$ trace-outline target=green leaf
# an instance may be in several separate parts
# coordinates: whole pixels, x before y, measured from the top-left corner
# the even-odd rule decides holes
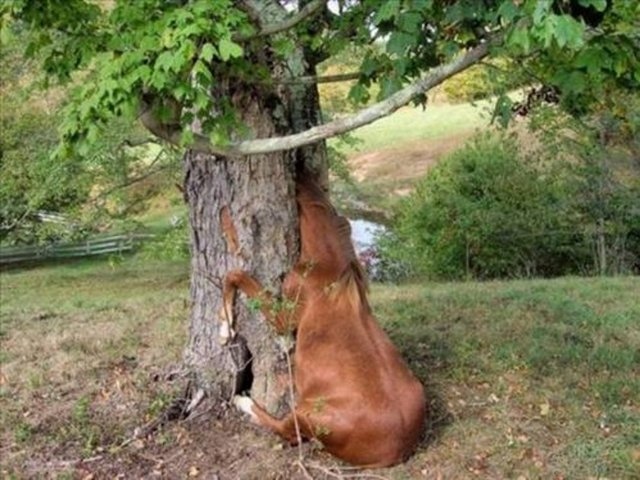
[[[528,30],[524,28],[520,28],[516,27],[510,33],[506,42],[510,45],[520,49],[526,54],[530,52],[530,34]]]
[[[182,146],[189,146],[193,143],[194,139],[194,135],[193,131],[188,128],[186,128],[182,131],[181,135],[180,142]]]
[[[206,62],[210,62],[215,54],[217,56],[217,52],[214,46],[210,43],[206,43],[202,48],[200,53],[200,57]]]
[[[393,54],[402,55],[405,51],[405,50],[413,45],[416,37],[400,31],[396,31],[392,33],[392,34],[388,42],[387,41],[386,49],[388,53]]]
[[[380,63],[374,58],[369,56],[364,59],[360,68],[361,73],[366,76],[369,77],[379,69]]]
[[[219,43],[218,48],[220,54],[220,58],[225,62],[232,58],[237,58],[243,55],[243,51],[242,47],[228,38],[222,38]]]
[[[374,24],[378,25],[384,21],[388,20],[396,15],[400,7],[400,3],[399,0],[389,0],[382,3],[382,6],[378,10],[373,20]]]
[[[402,88],[402,84],[400,80],[394,75],[388,76],[382,79],[381,86],[380,95],[379,93],[379,98],[387,98],[391,95],[395,93]]]
[[[292,54],[296,47],[296,46],[292,39],[284,37],[280,38],[274,39],[272,46],[274,52],[281,57],[285,58]]]
[[[606,9],[607,5],[607,0],[578,0],[578,2],[581,6],[586,7],[591,7],[595,8],[598,12],[602,12]]]
[[[549,15],[545,20],[543,24],[542,22],[541,38],[544,42],[545,48],[549,48],[556,34],[556,24],[558,16],[554,15]]]
[[[134,75],[140,79],[143,83],[143,84],[147,84],[148,83],[150,78],[151,78],[152,72],[151,68],[147,65],[141,65],[134,71]]]
[[[174,54],[170,51],[163,51],[157,58],[155,64],[155,70],[159,70],[170,71],[172,62]]]
[[[158,37],[154,35],[147,35],[142,38],[140,42],[140,49],[144,51],[152,51],[157,49],[158,47]]]
[[[559,47],[563,47],[566,46],[573,49],[576,49],[582,46],[584,42],[583,40],[584,28],[583,24],[577,21],[573,17],[566,15],[557,16],[557,19],[555,25],[555,35],[556,41]]]
[[[192,70],[198,80],[201,82],[210,84],[213,78],[211,73],[208,67],[202,61],[198,60],[194,65]]]
[[[420,30],[420,28],[423,22],[422,17],[418,12],[411,11],[401,15],[397,19],[397,24],[400,29],[405,32],[409,34],[417,34]]]
[[[512,117],[512,110],[513,102],[506,94],[502,94],[497,98],[492,117],[492,124],[496,119],[502,128],[506,128],[508,125]]]
[[[548,15],[551,6],[552,0],[538,0],[533,14],[533,21],[535,25],[543,23]]]
[[[578,55],[575,61],[576,67],[582,68],[586,68],[589,75],[595,75],[604,68],[607,68],[610,64],[610,59],[599,47],[593,47],[582,50]]]
[[[350,100],[356,104],[366,103],[370,97],[369,93],[365,87],[358,83],[351,88],[348,95]]]
[[[513,21],[517,17],[520,12],[520,10],[513,0],[505,0],[500,6],[498,10],[498,15],[505,21],[509,23]]]
[[[6,45],[12,40],[13,36],[10,26],[7,22],[1,22],[0,25],[0,44],[4,46],[5,45]]]
[[[563,70],[558,70],[551,80],[553,84],[558,86],[562,91],[576,94],[584,91],[586,84],[586,77],[583,72],[576,70],[569,71]]]
[[[209,138],[213,145],[221,147],[229,146],[231,140],[228,134],[224,132],[222,128],[216,128],[210,133]]]

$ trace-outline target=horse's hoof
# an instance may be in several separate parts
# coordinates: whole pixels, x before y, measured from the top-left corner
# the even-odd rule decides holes
[[[233,403],[238,410],[246,414],[250,417],[253,422],[257,423],[257,416],[253,410],[254,401],[250,397],[246,396],[236,395],[233,399]]]
[[[218,333],[218,340],[221,345],[226,345],[229,341],[235,337],[236,333],[232,328],[230,323],[226,317],[225,311],[223,306],[219,314],[220,319],[221,317]]]
[[[221,345],[226,345],[229,341],[235,337],[235,332],[228,323],[223,321],[219,328],[219,332],[218,339]]]
[[[276,342],[281,351],[286,353],[291,352],[295,344],[294,340],[293,335],[289,334],[279,335],[276,338]]]

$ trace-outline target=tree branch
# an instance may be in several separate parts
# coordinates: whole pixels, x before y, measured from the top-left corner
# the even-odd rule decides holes
[[[137,147],[149,144],[157,144],[158,142],[157,138],[151,137],[139,140],[133,140],[127,139],[123,140],[119,146],[122,147],[136,148]]]
[[[268,36],[288,30],[294,27],[321,9],[326,4],[328,0],[313,0],[293,15],[287,18],[281,22],[269,25],[269,24],[262,26],[259,31],[250,35],[234,38],[235,41],[245,41],[264,36]]]
[[[335,120],[309,129],[303,132],[282,137],[268,138],[241,141],[227,146],[213,145],[206,136],[194,132],[194,141],[189,147],[194,151],[213,155],[230,157],[231,156],[254,155],[293,149],[312,144],[325,139],[348,132],[371,123],[392,113],[408,103],[415,97],[426,92],[452,76],[475,64],[487,56],[489,49],[489,42],[485,42],[468,51],[447,64],[437,67],[424,77],[397,92],[386,99],[364,109],[351,116]],[[181,138],[181,130],[175,125],[163,126],[156,122],[144,123],[152,132],[171,143],[179,145]]]
[[[361,73],[359,72],[351,72],[347,73],[322,76],[302,76],[300,77],[280,80],[275,83],[283,84],[316,84],[340,82],[356,80],[360,77]]]

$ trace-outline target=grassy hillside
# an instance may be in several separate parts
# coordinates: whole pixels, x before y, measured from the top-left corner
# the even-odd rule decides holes
[[[640,470],[640,302],[640,278],[566,278],[549,280],[373,287],[372,298],[375,313],[427,388],[430,401],[430,420],[425,441],[407,464],[375,473],[388,479],[441,478],[592,478],[633,479]],[[154,419],[185,384],[177,367],[186,338],[188,271],[186,264],[150,262],[133,258],[123,262],[85,262],[2,273],[0,410],[2,429],[0,444],[2,478],[115,478],[119,473],[130,479],[153,475],[165,478],[213,478],[303,478],[293,463],[298,455],[270,435],[247,424],[233,412],[202,415],[194,420],[171,425],[124,446],[134,429]],[[332,467],[334,462],[310,443],[304,450],[309,465]],[[322,471],[310,469],[317,478],[326,478]]]
[[[474,105],[468,104],[428,104],[426,109],[409,107],[403,108],[393,114],[374,123],[363,127],[352,134],[359,142],[355,148],[349,148],[344,151],[348,154],[361,153],[389,149],[409,145],[416,142],[422,142],[444,138],[461,132],[470,131],[482,124],[486,124],[490,118],[488,114],[489,101],[481,101]]]

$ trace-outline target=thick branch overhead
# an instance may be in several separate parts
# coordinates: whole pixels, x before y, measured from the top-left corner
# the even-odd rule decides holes
[[[221,156],[238,156],[270,153],[302,147],[338,135],[348,132],[387,116],[408,103],[418,95],[422,94],[454,75],[477,63],[488,54],[489,46],[488,42],[479,45],[461,55],[449,63],[438,67],[422,78],[392,95],[386,99],[361,110],[352,116],[335,120],[309,129],[303,132],[287,136],[243,141],[226,146],[213,145],[207,137],[198,134],[194,134],[194,140],[190,147],[193,151]],[[182,133],[178,130],[166,129],[161,135],[165,140],[179,145]]]

